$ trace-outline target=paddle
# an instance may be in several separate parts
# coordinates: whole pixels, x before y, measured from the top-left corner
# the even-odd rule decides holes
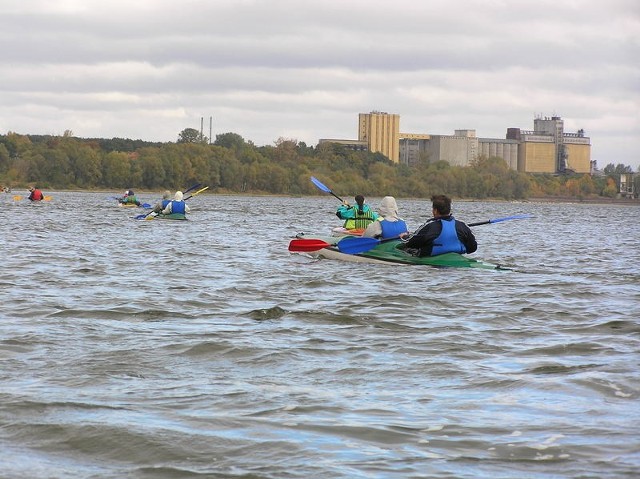
[[[531,218],[534,216],[530,214],[524,214],[522,215],[516,215],[508,217],[493,219],[488,220],[480,222],[468,224],[470,227],[482,225],[487,224],[491,224],[509,220],[522,219]]]
[[[335,197],[339,200],[344,203],[344,200],[335,194],[335,193],[316,178],[312,176],[311,179],[312,183],[321,190],[325,192],[329,193]]]
[[[398,239],[397,237],[380,240],[375,238],[367,237],[348,237],[340,240],[337,244],[339,251],[346,254],[356,254],[365,252],[371,250],[379,244],[384,242]],[[516,215],[507,217],[494,219],[468,224],[469,227],[501,222],[503,221],[530,218],[534,215]]]
[[[383,242],[399,239],[396,237],[382,240],[370,237],[347,237],[340,240],[337,245],[339,251],[346,254],[356,254],[368,251],[372,249]]]
[[[308,238],[310,239],[294,239],[289,243],[288,250],[292,252],[308,252],[317,251],[332,245],[322,240]]]
[[[197,191],[186,198],[184,198],[184,202],[185,201],[191,198],[208,189],[210,187],[208,186],[205,187]]]
[[[198,183],[183,191],[183,194],[196,189],[200,187],[201,185],[202,184]]]
[[[13,198],[14,201],[19,201],[23,199],[23,196],[18,195],[14,195]],[[52,196],[47,195],[42,198],[43,201],[50,201],[52,200]],[[37,201],[36,199],[35,201]]]

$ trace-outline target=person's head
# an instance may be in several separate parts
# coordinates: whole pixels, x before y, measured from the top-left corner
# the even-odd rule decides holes
[[[447,216],[451,214],[451,199],[445,195],[435,195],[431,197],[433,212],[434,216]]]
[[[174,196],[174,200],[178,201],[182,201],[183,199],[183,193],[180,191],[176,191],[176,192]]]
[[[398,208],[396,200],[393,196],[385,196],[381,201],[378,211],[382,217],[389,218],[389,217],[394,218],[398,218]]]
[[[129,196],[129,190],[125,190],[124,194],[125,198],[127,196]]]
[[[36,189],[35,188],[34,186],[30,186],[29,189],[30,192],[32,192]]]
[[[167,199],[167,200],[171,198],[171,192],[169,190],[165,190],[162,197],[163,199]]]
[[[128,192],[128,196],[134,196],[134,194],[133,190],[129,190]]]
[[[362,209],[363,206],[365,201],[364,197],[362,195],[358,194],[354,198],[359,208]]]

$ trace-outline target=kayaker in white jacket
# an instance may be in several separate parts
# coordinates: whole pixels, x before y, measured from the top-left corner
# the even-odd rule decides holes
[[[398,238],[401,234],[409,232],[405,221],[399,218],[397,202],[393,196],[385,196],[381,201],[378,210],[380,217],[366,228],[362,237],[368,237],[384,239],[393,238]]]
[[[162,214],[167,215],[174,213],[179,214],[185,214],[190,212],[190,208],[186,204],[183,198],[183,194],[181,191],[177,191],[174,196],[174,200],[170,201],[162,212]]]

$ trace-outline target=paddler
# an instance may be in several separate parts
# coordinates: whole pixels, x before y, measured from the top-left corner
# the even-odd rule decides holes
[[[415,256],[434,256],[450,252],[463,254],[476,252],[477,248],[477,243],[474,235],[468,226],[464,223],[455,219],[451,214],[451,199],[444,195],[435,195],[431,197],[433,217],[411,235],[406,234],[401,236],[405,242],[404,249]]]
[[[138,206],[142,205],[141,204],[132,190],[126,190],[125,193],[124,197],[119,200],[120,203],[125,204],[134,204]]]
[[[183,193],[180,191],[176,191],[175,195],[173,200],[169,202],[162,212],[162,214],[167,215],[172,214],[181,214],[186,215],[190,210],[183,198]]]
[[[44,196],[41,190],[35,187],[36,186],[32,186],[29,188],[30,194],[28,198],[31,201],[40,201],[44,200]]]
[[[396,200],[393,196],[386,196],[382,199],[378,209],[380,216],[377,220],[373,222],[367,227],[362,236],[383,239],[397,238],[402,234],[407,233],[408,229],[405,221],[398,216],[398,208]]]
[[[352,206],[345,200],[341,206],[337,208],[336,215],[340,219],[345,220],[343,227],[348,230],[361,229],[367,228],[371,223],[377,219],[379,215],[369,207],[369,205],[365,203],[365,198],[360,194],[355,196],[356,205]]]

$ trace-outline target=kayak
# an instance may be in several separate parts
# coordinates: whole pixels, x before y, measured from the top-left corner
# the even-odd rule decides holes
[[[152,220],[156,219],[161,220],[187,220],[186,216],[185,214],[177,213],[172,213],[167,215],[163,214],[150,213],[149,215],[148,215],[143,219],[148,220]]]
[[[140,207],[134,203],[118,203],[118,206],[121,207],[125,208],[136,207]]]
[[[416,257],[397,247],[403,243],[399,240],[382,241],[370,250],[356,254],[349,254],[341,252],[337,243],[342,239],[351,236],[335,237],[314,237],[298,234],[295,238],[318,240],[328,243],[326,247],[306,253],[315,258],[321,258],[363,263],[417,265],[424,265],[445,268],[471,268],[497,270],[507,268],[463,255],[456,253],[448,253],[440,255],[427,257]]]
[[[364,233],[365,229],[362,228],[358,229],[347,229],[343,227],[336,227],[332,229],[332,236],[346,236],[344,235],[360,236]]]

